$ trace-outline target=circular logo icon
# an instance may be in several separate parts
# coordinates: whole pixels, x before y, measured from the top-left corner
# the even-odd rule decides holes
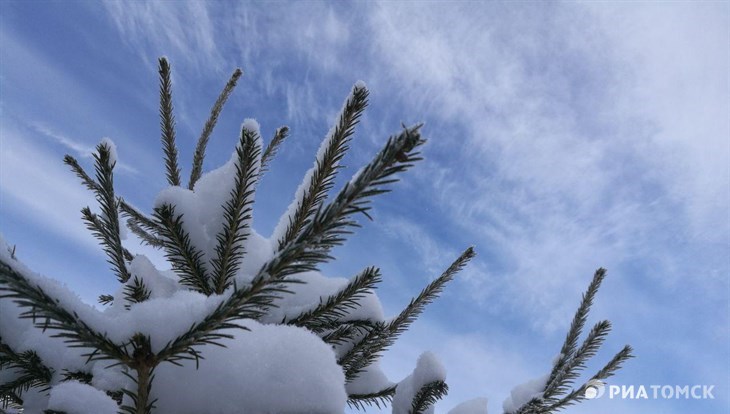
[[[595,399],[599,398],[604,394],[605,390],[605,382],[598,380],[591,380],[587,382],[586,387],[584,393],[584,397],[587,399]]]

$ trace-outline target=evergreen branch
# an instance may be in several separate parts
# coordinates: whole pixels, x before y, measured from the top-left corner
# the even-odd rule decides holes
[[[633,348],[629,345],[625,345],[624,348],[615,355],[592,379],[601,380],[606,379],[614,375],[616,371],[620,369],[622,364],[632,358],[634,358],[633,352]]]
[[[418,158],[412,151],[424,142],[420,137],[419,126],[404,130],[398,137],[391,137],[385,146],[363,170],[341,190],[336,199],[326,207],[320,209],[295,240],[289,243],[261,268],[248,286],[239,289],[235,286],[230,296],[202,321],[192,325],[188,331],[169,343],[158,355],[160,359],[173,362],[179,359],[199,359],[199,354],[194,348],[207,343],[222,345],[216,341],[232,337],[219,331],[231,328],[244,328],[234,323],[238,319],[259,319],[282,293],[291,293],[283,288],[285,284],[298,282],[285,277],[316,268],[316,264],[326,261],[329,257],[329,249],[343,241],[342,236],[346,227],[356,225],[349,217],[356,213],[366,211],[369,197],[388,191],[381,186],[397,181],[391,176],[408,170]],[[396,161],[398,154],[406,154],[403,162]],[[162,209],[156,209],[156,215],[162,213]],[[165,214],[171,218],[171,211]],[[169,210],[172,206],[162,206]]]
[[[393,176],[409,169],[415,161],[421,160],[413,150],[424,142],[419,134],[420,124],[412,128],[404,130],[400,135],[390,138],[384,147],[367,166],[340,190],[335,199],[325,206],[319,208],[314,216],[299,233],[296,238],[278,250],[276,255],[261,268],[255,278],[264,278],[280,279],[290,275],[317,269],[317,265],[331,259],[329,252],[333,247],[343,243],[345,235],[350,233],[349,228],[359,226],[351,217],[357,213],[362,213],[368,217],[369,204],[372,197],[389,191],[385,186],[397,181]],[[398,162],[395,157],[400,153],[409,153],[403,162]]]
[[[633,357],[631,347],[627,345],[611,359],[611,360],[588,381],[559,400],[547,400],[553,404],[542,408],[537,412],[542,413],[553,413],[583,400],[588,386],[593,381],[606,379],[614,375],[617,370],[621,368],[622,363]]]
[[[566,392],[575,379],[579,376],[580,372],[585,366],[586,361],[596,354],[605,339],[606,335],[610,332],[611,326],[610,322],[605,320],[597,323],[589,333],[579,349],[576,350],[574,356],[565,364],[561,370],[555,377],[553,382],[547,386],[543,394],[544,399],[549,399]]]
[[[616,354],[611,360],[588,381],[578,388],[573,390],[562,398],[558,400],[554,398],[539,401],[536,406],[532,411],[527,410],[518,412],[523,413],[536,413],[540,414],[551,413],[561,410],[569,406],[582,401],[585,397],[586,390],[592,381],[606,379],[612,376],[617,370],[621,368],[621,364],[629,359],[634,357],[630,346],[626,345],[623,349]]]
[[[98,297],[98,302],[103,305],[106,305],[111,303],[114,301],[114,297],[112,295],[104,294],[103,294]]]
[[[20,404],[22,401],[21,397],[23,392],[35,387],[44,388],[48,386],[52,378],[53,370],[45,365],[35,351],[30,350],[19,353],[14,352],[8,345],[2,342],[2,338],[0,338],[0,370],[13,370],[19,376],[8,382],[0,384],[0,406],[6,407],[8,403]]]
[[[412,299],[408,306],[395,318],[390,322],[368,332],[354,347],[341,357],[338,363],[344,368],[347,381],[352,381],[365,368],[374,362],[384,350],[393,344],[399,335],[406,331],[426,307],[430,303],[440,294],[445,284],[452,280],[455,274],[459,272],[475,255],[474,249],[470,247],[463,252],[440,277],[436,279],[424,288],[416,298]]]
[[[375,328],[376,324],[374,322],[367,320],[351,320],[353,321],[342,322],[338,321],[331,324],[325,324],[318,329],[328,330],[330,331],[321,336],[323,341],[331,345],[339,345],[355,339],[355,337],[366,333]],[[321,334],[323,332],[317,332]]]
[[[127,219],[127,226],[136,236],[140,238],[142,242],[153,247],[160,248],[164,248],[164,243],[157,237],[152,235],[138,225],[138,222],[131,218]]]
[[[257,132],[243,127],[241,133],[240,143],[236,150],[238,158],[236,164],[235,186],[230,193],[230,197],[224,206],[223,225],[221,232],[217,234],[216,257],[212,260],[214,288],[215,293],[220,294],[229,287],[245,253],[243,244],[248,237],[254,199],[255,185],[259,176],[257,169],[261,152],[260,139]]]
[[[565,340],[561,348],[559,357],[552,369],[548,380],[546,384],[546,390],[552,386],[558,374],[571,359],[576,351],[577,343],[587,319],[588,314],[593,303],[593,300],[606,274],[606,270],[600,267],[595,273],[591,282],[587,290],[583,295],[580,305],[574,316],[569,330]]]
[[[125,261],[125,256],[132,256],[128,253],[125,255],[120,236],[119,217],[119,203],[114,194],[113,177],[114,164],[111,159],[110,147],[101,142],[96,148],[96,153],[94,153],[97,187],[95,192],[102,214],[100,218],[92,214],[88,208],[82,210],[89,227],[104,247],[104,250],[108,257],[108,261],[111,265],[120,283],[125,283],[130,277]]]
[[[10,393],[4,394],[0,393],[0,414],[7,414],[3,409],[10,407],[11,408],[15,408],[20,409],[22,408],[23,400],[16,394],[12,392],[8,392]]]
[[[289,128],[286,126],[282,126],[276,130],[274,136],[265,149],[261,158],[261,165],[259,169],[259,178],[268,170],[268,166],[270,162],[277,153],[280,146],[283,142],[288,136],[289,132]]]
[[[420,414],[425,413],[428,409],[445,396],[448,394],[448,386],[444,381],[438,380],[426,384],[417,392],[413,399],[410,414]]]
[[[353,278],[350,281],[343,289],[334,295],[330,296],[325,302],[321,303],[315,308],[304,312],[285,323],[307,328],[315,332],[321,332],[328,322],[332,322],[344,317],[352,310],[356,309],[360,306],[359,301],[372,291],[381,280],[380,270],[374,267],[369,267]]]
[[[120,211],[124,214],[131,220],[139,226],[141,230],[155,234],[159,231],[159,228],[155,222],[148,218],[142,213],[134,207],[127,203],[122,198],[118,199]],[[70,166],[72,170],[81,180],[84,185],[92,192],[97,193],[101,190],[100,186],[85,172],[76,159],[69,155],[64,156],[64,163]],[[150,235],[147,237],[154,237]]]
[[[538,408],[537,413],[543,414],[556,412],[576,403],[578,403],[585,399],[585,393],[591,381],[606,379],[613,375],[617,370],[621,368],[621,364],[629,359],[634,357],[632,354],[632,348],[627,345],[620,351],[600,370],[592,378],[577,389],[573,390],[569,393],[559,400],[547,400],[552,404]]]
[[[309,182],[298,202],[297,208],[293,215],[289,217],[289,223],[285,234],[278,242],[280,248],[293,241],[301,230],[315,214],[326,198],[327,194],[334,184],[334,180],[340,167],[339,163],[348,149],[348,144],[361,115],[367,105],[368,91],[364,86],[355,85],[340,114],[337,124],[325,140],[319,154],[310,176]]]
[[[239,329],[248,330],[247,328],[238,324],[243,319],[258,319],[265,314],[268,307],[284,293],[292,293],[283,288],[284,283],[295,283],[296,281],[289,280],[284,282],[274,283],[260,278],[257,283],[243,288],[237,288],[234,282],[234,288],[231,296],[220,304],[200,322],[192,324],[189,330],[168,343],[157,355],[158,360],[176,363],[180,360],[188,359],[197,361],[202,358],[195,347],[206,344],[224,347],[222,340],[234,338],[231,334],[221,332],[227,329]]]
[[[188,188],[193,191],[195,183],[199,180],[202,175],[202,168],[206,147],[212,132],[217,122],[220,113],[225,103],[235,87],[238,80],[242,76],[242,71],[237,68],[234,72],[215,102],[213,106],[209,117],[205,124],[202,132],[197,143],[194,155],[192,168]]]
[[[96,332],[83,321],[75,312],[71,313],[62,307],[56,299],[50,296],[39,286],[34,286],[24,277],[13,269],[11,265],[0,259],[0,299],[9,298],[22,308],[29,308],[20,314],[20,318],[32,319],[36,327],[44,330],[49,329],[59,331],[51,336],[61,338],[72,347],[89,348],[93,350],[84,355],[90,360],[105,359],[113,359],[119,361],[125,361],[127,356],[123,348],[116,345],[103,334]]]
[[[120,199],[120,209],[123,214],[127,216],[129,220],[131,220],[139,226],[143,230],[150,233],[150,237],[152,237],[159,234],[162,228],[152,219],[148,217],[136,208],[126,202],[122,199]]]
[[[347,403],[349,407],[361,411],[366,410],[366,406],[374,406],[379,409],[387,407],[388,404],[391,403],[397,387],[393,385],[373,393],[361,394],[349,394],[348,397]]]
[[[75,158],[68,154],[64,156],[64,163],[68,165],[72,170],[81,180],[84,185],[92,192],[96,193],[100,190],[99,186],[83,169]]]
[[[180,186],[181,182],[180,175],[180,169],[178,163],[178,152],[175,140],[175,120],[173,112],[172,95],[171,89],[172,89],[170,74],[171,71],[169,63],[165,57],[159,58],[158,70],[160,79],[160,111],[161,140],[165,159],[167,182],[172,186]]]
[[[150,293],[143,281],[135,275],[133,279],[131,284],[126,284],[124,288],[125,299],[129,303],[125,306],[128,308],[132,304],[136,303],[140,303],[150,298]]]
[[[87,384],[91,384],[93,377],[91,373],[79,370],[75,371],[71,371],[65,370],[62,375],[62,382],[73,381],[77,381],[81,383]]]
[[[114,260],[116,256],[116,252],[110,249],[106,242],[107,238],[109,235],[104,223],[98,216],[92,212],[89,207],[86,207],[81,210],[82,215],[82,219],[86,224],[87,229],[91,231],[93,236],[98,239],[104,248],[104,250],[108,257],[107,262],[115,269],[117,264]],[[122,255],[125,261],[129,262],[133,259],[133,255],[126,248],[122,247]],[[117,276],[120,283],[121,279]]]
[[[182,215],[176,215],[174,206],[170,204],[165,204],[154,209],[153,216],[161,228],[160,239],[164,242],[165,256],[171,263],[173,268],[180,277],[180,283],[209,296],[212,292],[209,284],[209,279],[203,261],[203,253],[195,248],[191,243],[189,235],[183,228]]]

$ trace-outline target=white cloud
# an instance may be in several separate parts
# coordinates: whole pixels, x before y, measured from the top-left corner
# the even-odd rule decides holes
[[[175,2],[140,2],[122,3],[114,1],[105,1],[104,4],[110,16],[124,40],[133,47],[138,49],[141,58],[151,67],[156,67],[156,57],[166,55],[178,62],[194,65],[198,69],[214,67],[220,70],[229,70],[223,63],[225,62],[218,48],[214,34],[214,26],[205,3],[193,1]]]
[[[730,225],[727,215],[730,192],[730,80],[727,76],[730,57],[727,41],[730,36],[730,8],[727,3],[702,2],[698,4],[683,2],[671,4],[647,3],[628,8],[606,3],[590,8],[611,41],[611,52],[617,61],[631,68],[633,77],[631,84],[625,86],[619,110],[626,116],[642,116],[656,128],[649,147],[643,150],[652,152],[652,164],[669,188],[671,196],[685,207],[692,226],[692,236],[710,240],[727,242]]]
[[[370,21],[373,32],[372,53],[388,65],[386,74],[374,68],[374,76],[391,80],[417,109],[445,130],[431,133],[455,137],[433,140],[430,161],[418,171],[421,186],[431,186],[438,206],[481,245],[502,252],[504,293],[536,320],[536,324],[551,330],[573,310],[562,302],[565,290],[578,294],[596,266],[616,267],[642,259],[667,264],[653,276],[663,283],[683,277],[683,267],[677,268],[672,234],[685,238],[698,233],[727,239],[727,139],[727,95],[721,81],[727,81],[727,58],[707,59],[702,46],[727,39],[713,27],[708,35],[694,36],[703,26],[693,22],[704,17],[679,8],[669,14],[686,22],[678,31],[676,25],[652,25],[657,38],[630,43],[654,65],[622,60],[627,55],[600,52],[622,48],[615,35],[623,30],[624,8],[618,8],[616,15],[599,17],[579,5],[567,4],[557,7],[503,9],[496,5],[480,7],[470,3],[447,7],[436,4],[425,7],[385,3],[374,9]],[[654,97],[640,103],[682,102],[689,97],[696,109],[677,113],[632,109],[624,100],[637,94]],[[667,50],[662,33],[674,31],[668,38],[691,39],[671,46],[681,48],[683,60],[695,63],[664,70],[655,50]],[[676,129],[678,118],[682,118],[676,147],[652,132]],[[685,82],[698,86],[699,92],[679,94],[667,85]],[[660,73],[656,86],[647,87],[639,81],[655,73]],[[711,107],[719,129],[707,125],[706,107]],[[708,139],[687,140],[697,126]],[[456,158],[440,158],[439,153],[453,153],[455,148],[463,148]],[[702,70],[716,60],[709,82]],[[703,167],[694,168],[710,151],[714,153]],[[636,40],[628,31],[626,42]]]
[[[51,153],[36,145],[6,118],[2,125],[2,150],[0,154],[0,193],[3,199],[3,210],[9,210],[31,222],[39,223],[63,238],[95,250],[99,250],[97,241],[92,237],[81,221],[79,212],[82,207],[96,205],[93,196],[80,185],[76,177]]]
[[[41,122],[31,122],[30,126],[38,132],[52,139],[74,153],[76,157],[87,158],[92,158],[95,148],[78,141],[70,138],[60,133]],[[117,162],[115,170],[133,174],[139,174],[138,170],[131,166],[123,162]]]

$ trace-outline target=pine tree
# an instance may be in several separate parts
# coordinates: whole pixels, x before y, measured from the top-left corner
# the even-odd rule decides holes
[[[357,216],[369,217],[373,197],[388,192],[397,179],[420,160],[418,149],[424,143],[420,125],[406,127],[388,139],[380,151],[333,195],[334,184],[355,129],[368,103],[368,89],[360,82],[353,87],[334,125],[321,145],[315,161],[270,240],[270,246],[250,228],[257,184],[290,131],[280,126],[264,149],[257,122],[245,120],[232,159],[222,168],[203,176],[205,151],[220,112],[242,74],[237,68],[217,99],[196,146],[188,184],[183,184],[178,159],[169,62],[159,59],[161,137],[168,188],[161,193],[149,215],[117,196],[114,185],[116,149],[111,141],[103,140],[95,149],[93,178],[71,155],[63,160],[96,197],[100,212],[82,208],[82,219],[102,246],[113,274],[121,285],[117,293],[99,296],[104,312],[85,306],[65,289],[27,269],[4,242],[0,258],[0,390],[0,411],[29,406],[31,400],[45,401],[44,413],[58,413],[69,407],[65,393],[92,405],[95,412],[156,413],[165,378],[205,367],[207,357],[261,337],[266,327],[283,339],[285,333],[305,342],[314,334],[326,360],[333,353],[348,405],[356,409],[393,404],[393,412],[426,413],[448,392],[441,366],[430,353],[422,355],[413,374],[398,384],[385,380],[378,368],[378,360],[476,253],[469,247],[439,276],[426,286],[398,315],[387,320],[373,310],[374,291],[382,277],[380,269],[370,266],[335,288],[322,282],[319,266],[333,259],[330,252],[358,227]],[[594,356],[610,329],[609,321],[598,322],[578,346],[591,304],[606,272],[599,268],[581,302],[552,371],[538,384],[532,381],[528,400],[512,396],[504,412],[519,414],[555,412],[583,399],[590,382],[610,377],[632,354],[628,345],[586,383],[572,389],[588,359]],[[161,273],[143,256],[134,254],[123,246],[120,232],[124,224],[145,243],[163,251],[173,270]],[[183,320],[189,325],[163,332],[133,324],[141,317],[166,321]],[[38,349],[30,349],[14,340],[25,326],[44,335]],[[192,315],[167,318],[153,314],[167,311],[166,307],[179,302],[178,310],[200,308]],[[294,306],[294,298],[304,296],[304,284],[320,289],[303,305]],[[256,412],[257,407],[238,407],[224,412]],[[49,351],[63,354],[65,349],[72,353],[55,361]],[[243,380],[256,381],[252,373],[241,372]],[[232,361],[256,356],[229,354]],[[51,390],[50,402],[42,399]],[[7,320],[17,317],[15,325]]]

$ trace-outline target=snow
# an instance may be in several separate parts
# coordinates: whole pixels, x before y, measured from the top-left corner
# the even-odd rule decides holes
[[[76,414],[117,414],[117,403],[104,392],[89,385],[74,381],[68,381],[55,386],[51,389],[48,409]]]
[[[549,378],[549,375],[545,375],[526,382],[517,386],[512,389],[510,395],[503,403],[503,409],[505,413],[511,413],[516,411],[523,405],[528,402],[533,398],[542,396],[543,391]]]
[[[260,135],[260,126],[258,122],[254,119],[249,118],[245,119],[242,125],[242,128],[256,133],[258,135]]]
[[[413,372],[397,385],[396,392],[392,402],[393,414],[408,414],[412,406],[413,398],[424,385],[439,380],[443,381],[446,377],[446,372],[444,367],[434,354],[430,352],[425,352],[418,358],[417,365]],[[433,413],[434,406],[432,406],[423,413],[426,414]]]
[[[235,336],[234,340],[223,341],[225,348],[210,345],[201,348],[204,359],[196,371],[194,361],[187,361],[180,367],[167,363],[161,365],[155,373],[154,398],[159,398],[156,404],[160,413],[196,414],[201,413],[240,413],[245,406],[245,412],[260,413],[264,412],[287,413],[315,412],[326,413],[343,412],[347,397],[344,387],[344,375],[331,350],[320,338],[305,329],[283,325],[264,325],[249,320],[246,325],[251,331],[227,331]]]
[[[212,268],[211,263],[216,256],[217,236],[223,227],[224,206],[229,199],[235,184],[236,166],[238,162],[237,152],[233,151],[229,160],[222,166],[203,175],[196,183],[192,191],[178,186],[172,186],[162,190],[154,200],[154,207],[158,208],[165,204],[174,206],[176,216],[183,215],[183,228],[189,235],[191,243],[195,248],[203,253],[203,257],[208,269]],[[242,127],[257,132],[257,145],[261,148],[261,141],[258,123],[252,119],[246,119]],[[271,252],[269,248],[264,249],[258,248],[259,253],[254,261],[260,265],[271,257]],[[260,167],[260,156],[254,167],[254,177]],[[245,223],[252,227],[252,219],[248,219]],[[257,249],[251,242],[245,245]],[[241,275],[241,279],[246,279],[246,275]],[[244,262],[250,260],[246,257]]]
[[[378,360],[376,362],[364,369],[357,377],[357,378],[347,384],[346,387],[348,394],[363,394],[374,393],[390,386],[394,385],[386,376],[382,370]]]
[[[478,398],[470,400],[461,403],[448,412],[448,414],[488,414],[487,409],[487,405],[488,401],[487,398]]]

